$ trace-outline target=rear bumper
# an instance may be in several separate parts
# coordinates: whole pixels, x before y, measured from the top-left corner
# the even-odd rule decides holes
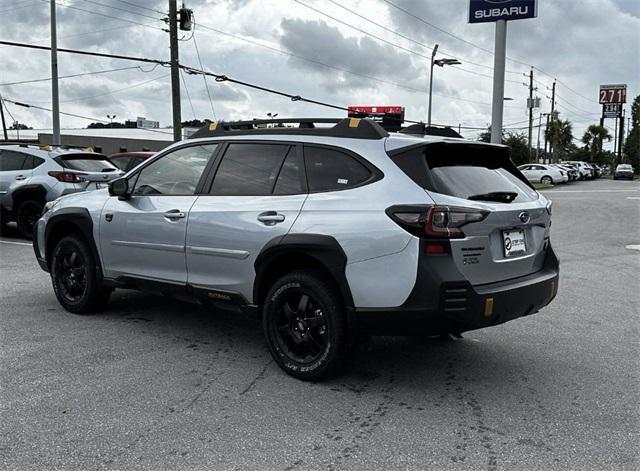
[[[429,263],[429,268],[439,273],[432,272],[419,277],[414,291],[405,304],[396,308],[368,308],[356,309],[350,314],[351,327],[356,331],[380,335],[436,334],[451,332],[458,333],[500,324],[521,317],[533,314],[551,302],[558,292],[559,268],[558,260],[549,245],[542,270],[527,276],[501,282],[475,286],[465,281],[447,281],[457,278],[450,278],[458,270],[448,265],[445,257],[439,266]]]

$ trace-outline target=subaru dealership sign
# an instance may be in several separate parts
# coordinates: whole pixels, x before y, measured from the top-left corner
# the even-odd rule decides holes
[[[500,20],[514,20],[532,18],[537,17],[536,4],[536,0],[470,0],[469,17],[469,23],[494,22]]]

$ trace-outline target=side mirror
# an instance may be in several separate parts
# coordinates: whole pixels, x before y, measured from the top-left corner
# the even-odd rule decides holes
[[[125,200],[130,198],[128,183],[128,179],[122,177],[113,180],[109,182],[108,187],[109,194],[112,196],[117,196],[121,200]]]

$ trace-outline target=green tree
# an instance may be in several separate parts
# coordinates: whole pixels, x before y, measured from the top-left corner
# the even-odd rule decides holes
[[[550,122],[548,127],[545,132],[545,138],[549,141],[551,149],[551,162],[558,162],[563,154],[564,155],[572,142],[573,138],[572,129],[572,124],[567,120],[555,119]]]
[[[511,150],[511,158],[515,165],[522,165],[529,162],[529,156],[528,137],[523,133],[514,133],[508,132],[503,140],[503,144],[509,146]]]
[[[626,162],[631,164],[634,168],[635,172],[640,172],[640,95],[637,95],[631,107],[631,127],[630,132],[624,144],[623,150]]]
[[[589,153],[589,157],[588,161],[600,163],[605,163],[606,158],[603,152],[603,146],[604,140],[611,141],[612,137],[607,128],[596,124],[592,124],[588,128],[582,138],[582,142],[585,144],[585,148]]]
[[[524,133],[516,133],[508,132],[502,134],[502,144],[509,146],[511,150],[511,160],[517,165],[521,165],[529,162],[529,155],[528,140]],[[490,143],[491,138],[491,134],[489,129],[488,131],[481,133],[478,137],[478,141]]]
[[[22,123],[15,122],[7,129],[12,130],[27,130],[34,129]]]

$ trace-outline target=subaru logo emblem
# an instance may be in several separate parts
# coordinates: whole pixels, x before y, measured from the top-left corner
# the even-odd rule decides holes
[[[518,216],[519,220],[524,224],[528,223],[530,219],[530,216],[528,212],[526,211],[522,211]]]

